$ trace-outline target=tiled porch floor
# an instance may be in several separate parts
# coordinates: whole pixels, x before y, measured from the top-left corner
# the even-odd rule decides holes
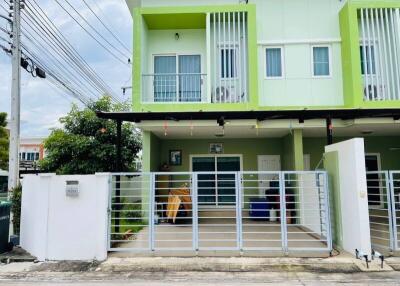
[[[262,221],[243,220],[243,249],[251,251],[277,252],[281,252],[281,227],[279,223],[274,223]],[[214,247],[220,250],[234,251],[236,247],[236,225],[226,220],[216,220],[205,219],[199,221],[199,251],[212,251]],[[155,225],[155,252],[175,252],[188,251],[192,253],[192,225],[176,225],[165,223]],[[288,226],[288,240],[289,248],[326,248],[326,244],[318,240],[316,236],[306,233],[306,230],[296,226]],[[135,239],[128,242],[119,244],[118,248],[131,249],[149,249],[149,229],[145,228],[137,234]],[[129,254],[116,252],[114,256],[129,256]]]

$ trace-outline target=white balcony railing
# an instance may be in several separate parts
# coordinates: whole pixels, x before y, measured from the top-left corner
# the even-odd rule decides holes
[[[142,76],[143,83],[142,98],[143,102],[207,102],[206,85],[206,81],[207,75],[198,73],[186,73],[184,74],[146,74]]]

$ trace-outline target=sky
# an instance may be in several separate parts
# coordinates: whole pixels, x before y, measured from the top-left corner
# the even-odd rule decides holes
[[[71,103],[80,103],[68,94],[56,88],[45,79],[34,78],[24,70],[22,70],[21,103],[21,137],[39,137],[49,135],[52,128],[60,127],[59,118],[67,114],[71,107]],[[120,100],[128,100],[129,92],[124,96],[120,87],[131,85],[131,71],[130,67],[119,62],[102,49],[73,19],[60,8],[54,0],[36,0],[52,21],[88,63],[94,69],[119,97]],[[111,31],[115,31],[115,36],[128,47],[132,47],[132,18],[124,0],[89,0],[85,0],[103,21]],[[0,49],[0,112],[10,112],[11,92],[11,58]],[[117,41],[113,38],[84,4],[81,0],[68,0],[85,18],[93,26],[106,38],[115,45],[119,45]],[[5,21],[0,21],[0,27],[6,27]],[[93,1],[97,1],[100,8],[93,4]],[[0,14],[4,15],[4,10],[0,10]]]

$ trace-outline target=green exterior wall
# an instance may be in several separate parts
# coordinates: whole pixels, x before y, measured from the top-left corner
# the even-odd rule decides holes
[[[224,5],[163,7],[153,7],[137,8],[133,9],[134,27],[133,87],[132,92],[132,97],[133,111],[140,112],[168,112],[172,110],[177,111],[212,111],[227,110],[231,111],[254,110],[258,108],[258,68],[257,45],[256,6],[249,3],[249,5]],[[248,16],[248,77],[249,99],[247,103],[178,103],[165,103],[161,104],[153,103],[141,103],[143,61],[142,58],[145,54],[143,43],[145,30],[142,28],[146,25],[148,29],[155,28],[160,29],[162,24],[160,19],[167,17],[169,19],[162,29],[200,29],[204,27],[199,24],[199,19],[198,15],[205,15],[214,12],[239,12],[242,11],[247,12]],[[185,17],[185,24],[174,20],[174,17]],[[190,18],[190,14],[196,16]]]
[[[222,143],[224,148],[223,154],[243,155],[243,171],[257,171],[257,155],[283,155],[282,138],[262,138],[258,139],[223,139],[221,140],[209,139],[165,140],[161,141],[162,148],[161,149],[161,163],[168,163],[169,150],[182,150],[183,162],[182,166],[172,166],[171,171],[177,172],[190,170],[190,155],[202,155],[209,154],[209,143]]]
[[[282,170],[294,171],[292,170],[300,171],[304,170],[303,142],[303,137],[302,130],[298,129],[294,129],[292,133],[288,135],[283,138],[283,145],[284,151],[282,155],[283,159]]]
[[[142,137],[143,150],[142,159],[142,168],[143,172],[151,172],[158,171],[160,164],[161,148],[160,139],[152,133],[147,131],[144,131]]]
[[[381,158],[381,170],[400,170],[400,150],[391,150],[391,148],[396,147],[400,147],[400,136],[370,136],[368,137],[364,137],[365,145],[365,153],[379,153]],[[304,154],[310,154],[310,164],[311,170],[317,168],[318,163],[321,170],[323,166],[321,161],[323,158],[324,150],[326,143],[326,138],[303,138],[304,150]],[[334,137],[334,143],[344,141],[355,137]]]

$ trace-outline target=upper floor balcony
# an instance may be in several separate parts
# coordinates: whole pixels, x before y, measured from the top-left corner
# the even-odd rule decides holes
[[[147,7],[134,9],[135,31],[134,66],[133,94],[134,110],[143,111],[164,111],[172,108],[184,111],[213,110],[242,110],[257,101],[257,82],[251,83],[251,78],[257,78],[256,57],[255,9],[253,5],[224,5],[220,6],[171,7],[151,8]],[[249,29],[252,24],[253,32]]]
[[[342,38],[343,67],[345,92],[348,104],[358,107],[396,107],[400,106],[400,1],[370,1],[354,1],[347,3],[340,14]]]

